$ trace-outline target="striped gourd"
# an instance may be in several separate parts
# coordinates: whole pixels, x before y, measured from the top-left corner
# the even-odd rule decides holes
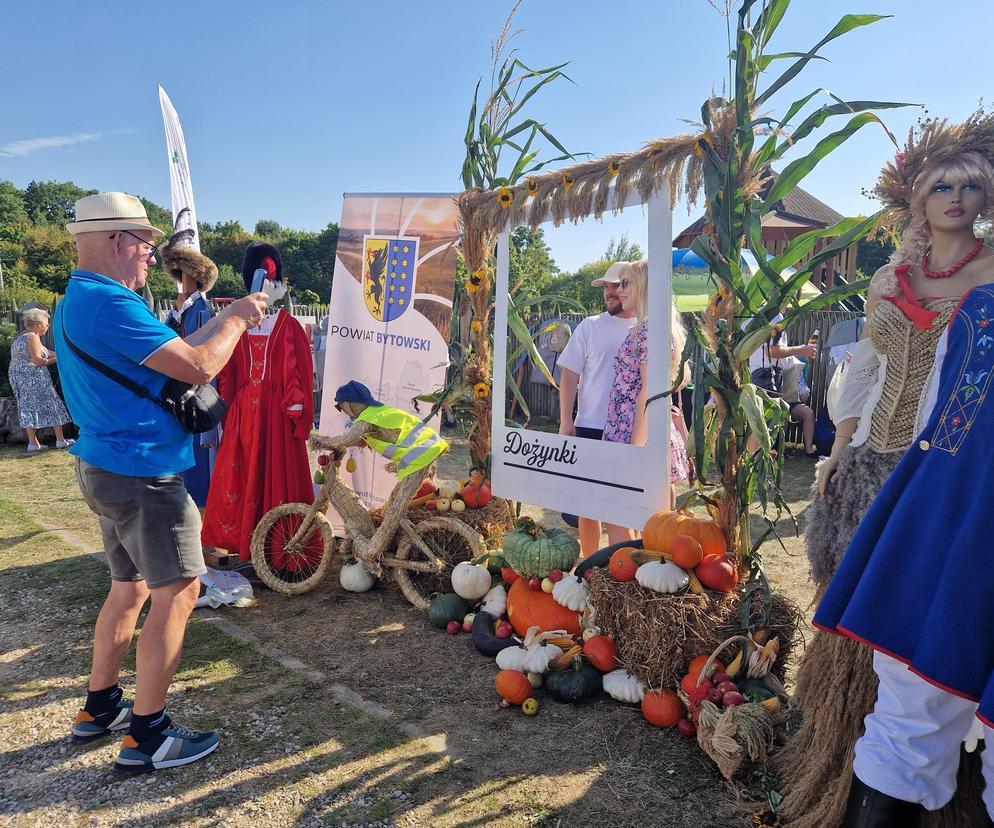
[[[504,537],[502,554],[510,566],[521,576],[529,578],[543,578],[551,571],[557,569],[567,573],[574,566],[579,554],[579,543],[565,532],[554,528],[544,529],[529,518],[522,518],[517,522],[516,529]]]

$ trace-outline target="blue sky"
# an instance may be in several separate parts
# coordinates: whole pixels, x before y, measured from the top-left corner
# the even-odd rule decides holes
[[[156,83],[166,87],[184,123],[200,220],[239,219],[249,230],[260,217],[303,229],[319,229],[340,217],[342,192],[456,192],[470,95],[479,75],[489,76],[490,44],[511,5],[504,0],[382,0],[378,2],[213,0],[199,2],[95,3],[39,0],[5,7],[0,62],[4,113],[0,126],[0,177],[23,187],[33,179],[73,180],[84,187],[133,191],[168,207],[169,185]],[[680,119],[697,117],[702,100],[727,77],[725,22],[704,0],[524,0],[514,25],[524,30],[513,42],[526,62],[543,66],[569,59],[573,83],[552,84],[531,110],[572,150],[605,153],[633,149],[649,139],[688,130]],[[994,2],[977,0],[795,0],[773,44],[777,51],[807,50],[846,12],[896,15],[828,45],[822,53],[832,62],[814,63],[770,106],[773,113],[819,86],[846,98],[920,102],[933,114],[962,119],[985,97],[994,103]],[[841,212],[859,215],[874,209],[861,194],[893,151],[882,131],[867,128],[808,177],[803,186]],[[569,270],[601,255],[611,237],[626,231],[644,243],[644,220],[637,209],[612,220],[547,232],[559,266]],[[919,113],[911,109],[887,112],[884,118],[900,138]],[[678,205],[673,221],[676,232],[694,218]]]

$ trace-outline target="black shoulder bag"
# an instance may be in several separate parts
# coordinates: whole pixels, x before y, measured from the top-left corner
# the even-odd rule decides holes
[[[63,318],[62,323],[63,338],[72,351],[91,367],[142,398],[150,401],[174,416],[189,431],[194,434],[206,432],[221,424],[229,407],[211,384],[196,385],[169,378],[163,388],[160,397],[153,396],[147,389],[86,353],[73,343],[66,332]]]

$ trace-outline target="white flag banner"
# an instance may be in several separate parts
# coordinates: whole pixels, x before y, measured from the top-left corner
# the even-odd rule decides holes
[[[418,411],[413,398],[443,388],[448,360],[448,340],[455,281],[456,245],[459,237],[457,205],[452,195],[346,195],[340,224],[328,322],[320,432],[329,436],[343,433],[349,418],[335,409],[334,390],[351,380],[359,380],[382,403],[424,416],[431,406],[422,402]],[[398,479],[383,468],[387,461],[368,450],[350,449],[358,469],[343,478],[369,506],[382,506]],[[440,422],[437,415],[429,424],[437,430]]]
[[[200,242],[190,173],[183,131],[176,111],[165,90],[159,85],[158,90],[164,125],[170,175],[171,203],[174,227],[173,234],[184,231],[184,236],[177,240],[177,244],[200,251]]]

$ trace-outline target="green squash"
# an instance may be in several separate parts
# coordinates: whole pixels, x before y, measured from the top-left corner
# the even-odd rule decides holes
[[[565,573],[572,569],[579,555],[580,548],[578,542],[566,532],[556,529],[544,529],[529,518],[522,518],[517,522],[515,530],[504,537],[502,555],[518,575],[529,578],[544,578],[551,570],[558,569]]]
[[[439,595],[432,599],[427,610],[429,621],[435,628],[444,629],[450,621],[462,621],[467,612],[466,602],[456,593],[446,593]]]
[[[602,690],[602,675],[596,668],[584,659],[577,659],[571,666],[561,671],[548,673],[544,678],[543,686],[547,695],[554,700],[564,703],[576,703],[586,701],[597,695]]]
[[[747,678],[737,683],[740,691],[750,702],[760,702],[772,698],[776,695],[761,679],[753,678]]]

